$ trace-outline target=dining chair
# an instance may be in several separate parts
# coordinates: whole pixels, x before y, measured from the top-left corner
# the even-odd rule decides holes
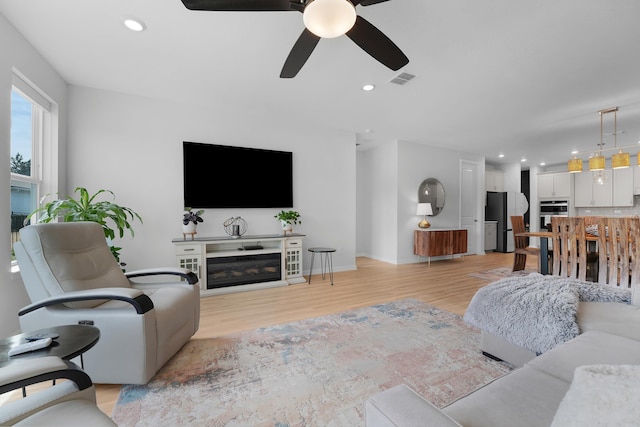
[[[553,275],[579,279],[586,281],[587,269],[587,252],[585,222],[584,218],[580,217],[557,217],[555,216],[551,218],[553,249]]]
[[[604,284],[628,289],[640,283],[640,245],[638,241],[640,237],[640,217],[625,217],[621,218],[601,217],[596,222],[597,228],[595,232],[598,238],[599,265],[598,282]]]
[[[525,270],[526,266],[527,255],[532,255],[540,257],[540,248],[532,247],[528,245],[526,236],[518,236],[519,233],[524,233],[526,230],[523,216],[510,216],[514,238],[514,256],[513,271],[518,271]]]

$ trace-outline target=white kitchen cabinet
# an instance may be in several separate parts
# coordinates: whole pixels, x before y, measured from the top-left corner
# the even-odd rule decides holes
[[[503,192],[504,190],[504,173],[500,171],[492,170],[485,170],[485,187],[486,191],[490,191]]]
[[[569,172],[553,172],[549,173],[538,174],[538,198],[557,198],[562,197],[567,199],[570,197],[571,179]]]
[[[613,206],[613,177],[610,168],[602,171],[606,177],[602,185],[594,182],[593,173],[587,171],[575,174],[574,207],[609,207]]]
[[[634,204],[633,196],[634,192],[634,169],[630,168],[616,169],[613,170],[613,207],[632,207]]]
[[[497,248],[497,221],[487,221],[485,223],[484,236],[485,234],[484,247],[484,251],[495,251]]]
[[[634,167],[632,165],[631,169],[633,169],[634,181],[634,187],[633,194],[636,195],[640,195],[640,166]]]

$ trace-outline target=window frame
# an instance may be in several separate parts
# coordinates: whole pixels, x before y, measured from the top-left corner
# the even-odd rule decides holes
[[[34,189],[36,194],[32,196],[32,207],[37,208],[43,196],[57,192],[58,182],[57,174],[58,168],[58,142],[56,132],[58,128],[58,110],[57,105],[37,87],[16,70],[13,70],[11,92],[16,92],[31,103],[32,116],[31,155],[31,165],[30,176],[10,172],[10,187],[17,183],[25,184]],[[11,256],[11,271],[17,270],[17,263]],[[13,233],[12,235],[11,250],[13,247]],[[10,115],[13,119],[13,110]]]

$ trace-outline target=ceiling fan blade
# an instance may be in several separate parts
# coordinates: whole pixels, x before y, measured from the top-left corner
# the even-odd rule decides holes
[[[401,68],[410,61],[405,55],[389,38],[373,25],[361,16],[357,16],[355,24],[346,34],[351,40],[374,58],[389,68],[395,71]]]
[[[358,3],[359,4],[363,6],[367,6],[384,2],[388,1],[390,0],[356,0],[352,1],[355,7]]]
[[[185,7],[190,10],[205,11],[292,11],[289,0],[182,0]]]
[[[296,76],[299,71],[304,65],[321,38],[315,35],[305,28],[294,45],[289,54],[282,69],[280,76],[282,78],[291,78]]]

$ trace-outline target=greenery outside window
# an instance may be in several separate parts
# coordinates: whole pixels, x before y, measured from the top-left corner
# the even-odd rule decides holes
[[[11,96],[11,126],[10,141],[11,145],[10,160],[11,173],[10,186],[11,226],[11,249],[19,237],[19,230],[24,226],[23,222],[27,215],[38,207],[38,201],[43,193],[43,187],[48,188],[52,187],[43,185],[43,159],[44,145],[49,142],[51,133],[46,131],[51,123],[51,113],[52,103],[45,98],[42,94],[18,76],[14,74]]]

